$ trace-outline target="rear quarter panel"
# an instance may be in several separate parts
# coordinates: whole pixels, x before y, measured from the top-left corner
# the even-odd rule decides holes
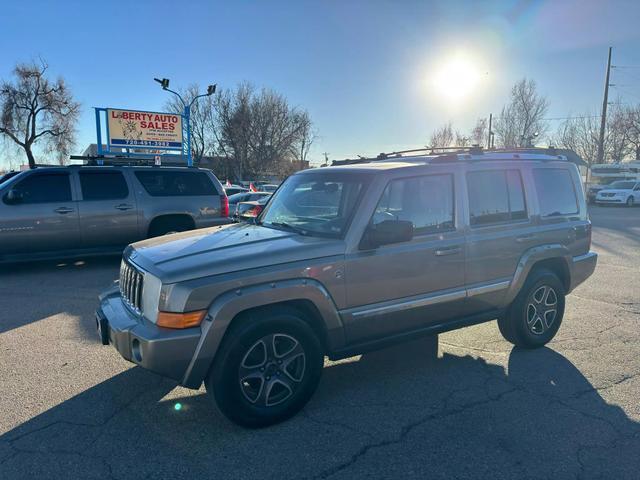
[[[221,216],[221,208],[220,199],[224,191],[222,186],[215,176],[210,172],[206,172],[219,194],[208,196],[153,196],[149,194],[137,178],[133,169],[129,172],[129,180],[135,192],[138,208],[138,221],[142,238],[146,238],[151,223],[154,218],[164,215],[179,214],[187,215],[193,219],[196,229],[228,223],[227,218]]]

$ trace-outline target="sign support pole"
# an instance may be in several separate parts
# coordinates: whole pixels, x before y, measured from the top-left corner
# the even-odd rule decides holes
[[[187,163],[188,167],[192,167],[193,163],[191,147],[191,139],[190,116],[190,105],[185,104],[184,111],[184,123],[186,123],[186,130],[187,134],[186,137]]]

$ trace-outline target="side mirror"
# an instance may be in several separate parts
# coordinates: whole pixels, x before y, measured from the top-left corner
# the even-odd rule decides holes
[[[20,203],[23,199],[23,193],[17,190],[11,189],[5,196],[5,202],[9,204],[16,204]]]
[[[395,220],[386,220],[376,225],[370,225],[365,232],[360,247],[362,249],[372,249],[384,245],[404,242],[409,241],[413,238],[413,225],[411,221]]]

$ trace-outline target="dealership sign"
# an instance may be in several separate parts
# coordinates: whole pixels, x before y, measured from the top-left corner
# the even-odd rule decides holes
[[[108,122],[108,146],[115,147],[171,149],[182,149],[183,138],[182,115],[176,114],[114,109],[106,109]]]

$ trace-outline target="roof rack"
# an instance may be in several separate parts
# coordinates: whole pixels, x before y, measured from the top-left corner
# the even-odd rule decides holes
[[[334,160],[331,165],[347,165],[416,157],[432,157],[432,161],[437,162],[475,160],[482,160],[485,153],[513,154],[511,157],[505,156],[500,160],[510,160],[519,159],[521,154],[544,155],[555,157],[546,160],[564,160],[583,166],[589,165],[582,158],[573,151],[568,149],[558,149],[552,146],[546,147],[497,148],[485,149],[478,145],[461,147],[429,147],[404,150],[387,153],[380,153],[377,157],[369,158],[359,156],[355,159]],[[496,160],[496,158],[486,158],[486,160]]]
[[[76,167],[91,166],[154,166],[158,168],[169,167],[198,168],[196,165],[191,166],[174,163],[164,163],[156,166],[154,158],[129,157],[123,156],[107,157],[99,155],[94,156],[92,155],[71,155],[70,160],[82,160],[87,163],[80,165],[76,164],[68,166]],[[162,158],[167,162],[167,155]]]

